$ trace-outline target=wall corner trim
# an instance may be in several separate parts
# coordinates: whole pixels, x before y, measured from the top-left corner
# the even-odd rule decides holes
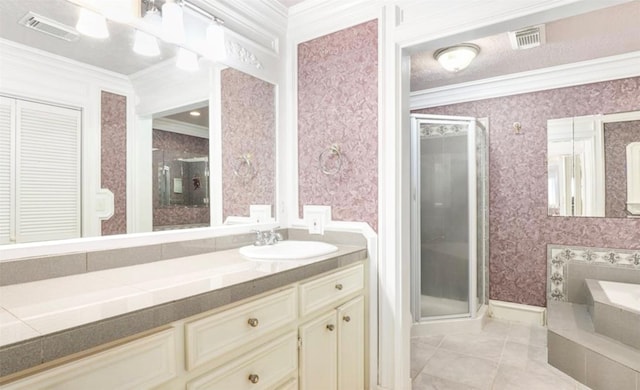
[[[542,326],[546,325],[546,308],[542,307],[528,305],[496,300],[490,300],[489,306],[490,310],[490,315],[492,318],[523,323]]]
[[[513,95],[585,84],[625,78],[640,76],[640,51],[596,59],[506,75],[463,83],[410,92],[410,109],[412,110]]]

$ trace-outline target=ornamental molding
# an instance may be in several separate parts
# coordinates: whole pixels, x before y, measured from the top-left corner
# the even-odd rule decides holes
[[[568,265],[572,263],[591,264],[600,266],[631,269],[640,271],[640,249],[632,250],[605,248],[581,247],[577,247],[554,245],[549,245],[547,260],[548,265],[547,280],[547,301],[567,301],[567,291]]]

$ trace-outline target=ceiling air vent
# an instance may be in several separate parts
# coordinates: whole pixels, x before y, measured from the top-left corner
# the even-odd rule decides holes
[[[44,17],[33,12],[29,12],[19,20],[19,24],[57,38],[67,41],[76,41],[79,37],[79,33],[73,28],[48,18]]]
[[[528,49],[532,48],[537,47],[545,43],[545,25],[537,25],[520,30],[516,31],[512,31],[508,33],[512,48],[515,50],[519,50]]]

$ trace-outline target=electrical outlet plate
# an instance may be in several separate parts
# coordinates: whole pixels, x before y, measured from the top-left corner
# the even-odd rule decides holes
[[[304,221],[308,228],[310,234],[324,234],[324,229],[331,220],[331,206],[323,206],[305,205],[303,208]]]
[[[261,223],[272,222],[273,220],[271,213],[271,205],[250,205],[250,220],[255,223]]]

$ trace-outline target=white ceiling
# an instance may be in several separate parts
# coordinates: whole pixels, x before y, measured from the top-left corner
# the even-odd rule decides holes
[[[303,2],[304,0],[277,0],[286,7],[288,8]]]
[[[79,14],[79,7],[65,0],[0,0],[0,37],[18,43],[122,74],[129,75],[136,72],[175,56],[176,48],[172,45],[160,42],[161,55],[153,58],[138,55],[132,51],[134,39],[134,29],[125,25],[108,21],[108,28],[111,36],[104,40],[81,36],[78,41],[68,42],[19,25],[18,22],[27,12],[31,11],[74,28]]]
[[[480,46],[481,50],[478,56],[467,69],[456,73],[445,71],[432,56],[435,49],[411,55],[411,90],[415,91],[487,78],[609,56],[640,50],[640,0],[552,22],[546,24],[546,44],[536,48],[524,50],[512,50],[507,32],[496,35],[469,41]]]

